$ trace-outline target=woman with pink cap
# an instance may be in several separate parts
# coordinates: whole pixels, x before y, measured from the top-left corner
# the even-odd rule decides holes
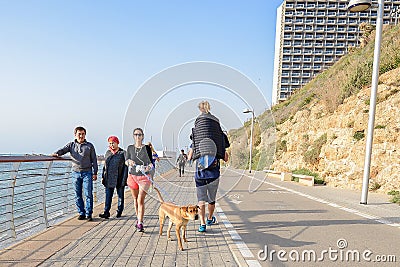
[[[114,136],[109,136],[108,141],[109,147],[105,154],[105,163],[103,169],[102,179],[102,183],[105,187],[105,203],[104,212],[98,216],[107,220],[110,216],[110,211],[115,187],[117,192],[118,198],[118,205],[116,217],[118,218],[121,217],[124,207],[124,194],[127,177],[127,168],[125,164],[125,153],[123,149],[118,146],[119,142],[118,137]]]

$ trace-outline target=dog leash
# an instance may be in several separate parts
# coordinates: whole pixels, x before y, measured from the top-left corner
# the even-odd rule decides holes
[[[166,196],[170,199],[173,204],[175,202],[171,200],[173,200],[168,193],[169,192],[167,192],[160,186],[149,176],[142,170],[141,169],[139,170],[153,185],[154,186],[155,186],[162,192],[164,196]],[[133,166],[130,166],[129,168],[129,172],[130,172]]]

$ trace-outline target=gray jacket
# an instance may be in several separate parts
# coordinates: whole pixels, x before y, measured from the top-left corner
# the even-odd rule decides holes
[[[98,169],[97,158],[96,154],[95,149],[92,143],[85,141],[81,144],[75,140],[74,141],[67,144],[67,145],[55,152],[59,157],[69,152],[72,159],[72,165],[73,171],[80,172],[85,172],[93,170],[93,174],[97,176]]]

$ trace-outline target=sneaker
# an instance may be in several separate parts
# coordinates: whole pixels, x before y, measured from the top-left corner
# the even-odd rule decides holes
[[[211,225],[216,223],[216,219],[215,216],[212,216],[212,219],[207,219],[206,222],[207,226],[211,226]]]
[[[91,215],[86,217],[87,221],[93,221],[93,219]]]
[[[101,218],[108,219],[110,216],[110,214],[105,212],[101,214],[99,214],[100,219]]]
[[[139,232],[144,232],[144,228],[143,223],[137,223],[135,226]]]
[[[206,225],[200,225],[198,231],[199,232],[206,232]]]
[[[116,218],[120,218],[122,216],[122,212],[117,212],[116,217]]]
[[[85,215],[79,215],[77,219],[80,220],[85,220],[86,219]]]

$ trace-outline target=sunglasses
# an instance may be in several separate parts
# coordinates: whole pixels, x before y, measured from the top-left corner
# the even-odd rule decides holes
[[[143,134],[132,134],[135,136],[143,136]]]

